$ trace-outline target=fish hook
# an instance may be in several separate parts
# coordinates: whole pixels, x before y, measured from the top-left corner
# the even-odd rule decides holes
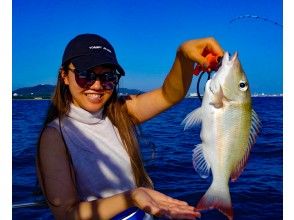
[[[200,82],[204,73],[206,73],[208,74],[207,81],[211,78],[211,74],[213,71],[217,71],[221,65],[222,61],[222,57],[220,56],[216,56],[210,53],[206,55],[207,61],[208,59],[209,64],[208,66],[196,65],[196,66],[193,72],[194,75],[199,75],[199,77],[197,81],[197,88],[196,86],[198,98],[202,101],[202,98],[199,90]]]

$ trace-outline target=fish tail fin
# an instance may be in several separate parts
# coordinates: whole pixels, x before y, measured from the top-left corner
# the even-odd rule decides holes
[[[225,215],[226,215],[229,220],[233,220],[233,211],[232,207],[230,194],[228,185],[227,187],[220,188],[215,185],[213,183],[209,188],[205,194],[198,203],[196,207],[197,212],[198,211],[212,209],[217,209]]]

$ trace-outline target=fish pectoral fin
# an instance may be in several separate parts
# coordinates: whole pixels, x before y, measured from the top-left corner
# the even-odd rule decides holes
[[[198,174],[199,174],[201,178],[206,178],[209,176],[210,172],[210,165],[206,159],[203,152],[203,144],[198,144],[194,150],[193,151],[192,159],[194,168]]]
[[[188,129],[200,123],[201,123],[202,119],[202,109],[201,107],[194,110],[195,111],[190,112],[182,122],[181,124],[184,125],[184,130]]]
[[[233,182],[237,180],[242,173],[247,163],[249,156],[251,150],[253,145],[255,144],[257,135],[258,135],[260,127],[261,127],[261,123],[256,113],[252,108],[251,124],[249,138],[247,147],[245,155],[243,157],[234,170],[231,175],[231,181]]]

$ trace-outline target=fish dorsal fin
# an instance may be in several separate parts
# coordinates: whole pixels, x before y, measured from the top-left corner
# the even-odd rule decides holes
[[[181,124],[184,125],[184,130],[188,129],[200,123],[201,123],[202,119],[202,109],[201,107],[196,109],[195,110],[188,114],[184,120],[183,120]]]
[[[194,150],[193,151],[192,159],[194,168],[198,174],[199,174],[201,178],[206,178],[209,176],[210,172],[210,165],[205,158],[205,157],[203,153],[203,144],[198,144]]]
[[[252,108],[251,124],[249,137],[248,144],[245,155],[236,167],[234,171],[232,172],[231,176],[231,180],[232,182],[236,181],[243,171],[248,160],[249,155],[252,147],[256,141],[257,134],[259,133],[259,130],[261,126],[261,123],[256,113]]]

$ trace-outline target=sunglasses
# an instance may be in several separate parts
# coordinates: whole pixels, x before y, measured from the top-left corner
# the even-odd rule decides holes
[[[92,86],[95,82],[98,78],[104,90],[111,90],[115,88],[115,87],[118,83],[120,77],[119,74],[118,74],[113,71],[106,72],[102,74],[97,74],[94,72],[90,70],[84,71],[79,71],[76,69],[70,69],[69,67],[69,70],[73,72],[75,75],[75,79],[77,84],[82,88],[88,88]]]

